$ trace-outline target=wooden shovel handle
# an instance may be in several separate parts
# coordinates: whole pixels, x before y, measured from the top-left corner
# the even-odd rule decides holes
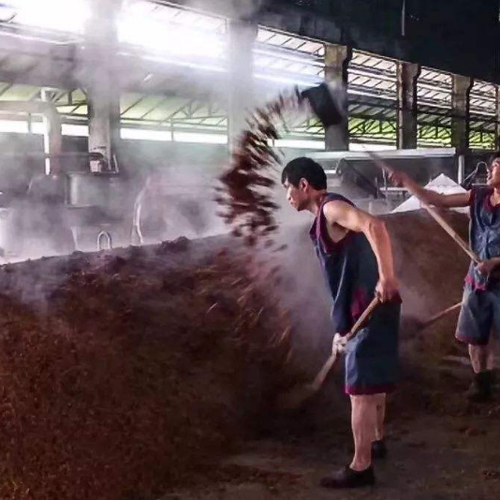
[[[311,384],[311,390],[314,392],[318,391],[323,384],[328,374],[332,368],[335,364],[339,355],[338,351],[336,349],[329,357]]]
[[[353,326],[346,336],[347,341],[351,340],[365,324],[366,322],[380,302],[379,298],[375,297],[368,306]],[[338,357],[338,352],[336,349],[330,356],[316,376],[311,385],[312,391],[317,391],[322,385],[328,374],[334,365]]]
[[[359,331],[365,324],[373,312],[380,303],[380,299],[376,296],[367,307],[365,310],[355,323],[351,329],[345,337],[347,341],[351,340]]]
[[[423,328],[425,328],[433,324],[452,312],[462,307],[462,302],[458,303],[449,307],[442,311],[434,315],[428,320],[423,323]]]

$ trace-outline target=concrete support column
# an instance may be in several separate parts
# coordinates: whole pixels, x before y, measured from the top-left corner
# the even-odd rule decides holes
[[[86,27],[86,44],[84,56],[85,86],[89,111],[89,152],[101,152],[105,158],[104,164],[92,161],[91,168],[96,171],[114,170],[114,158],[120,139],[120,95],[119,86],[115,76],[117,72],[114,68],[118,45],[116,20],[123,0],[92,0],[92,15]]]
[[[339,45],[325,44],[325,80],[328,82],[335,81],[342,81],[347,87],[348,79],[348,66],[352,58],[352,49],[348,47]],[[349,127],[348,118],[341,124],[329,127],[325,132],[326,151],[347,151],[349,148]]]
[[[417,84],[421,69],[421,65],[403,62],[399,62],[397,70],[397,88],[398,104],[397,127],[397,149],[417,149],[418,128],[417,124],[418,112],[417,89]]]
[[[457,148],[459,152],[469,149],[470,114],[470,92],[474,83],[472,78],[459,75],[453,75],[452,92],[452,125],[451,136],[452,146]]]
[[[253,23],[241,20],[230,20],[228,26],[229,42],[229,91],[228,114],[228,128],[229,146],[231,151],[239,135],[246,125],[245,119],[248,112],[254,105],[253,55],[253,48],[257,35],[258,27]]]

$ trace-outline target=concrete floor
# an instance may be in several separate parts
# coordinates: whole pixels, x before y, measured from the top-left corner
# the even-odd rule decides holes
[[[351,439],[347,419],[330,432],[324,430],[307,437],[289,437],[285,439],[266,439],[246,443],[244,452],[226,460],[220,467],[222,472],[196,479],[191,486],[171,492],[161,500],[267,500],[281,498],[288,500],[366,499],[381,500],[498,500],[500,488],[500,427],[497,422],[500,415],[500,393],[494,401],[484,406],[468,406],[461,393],[456,391],[448,396],[452,404],[448,401],[441,406],[434,406],[432,410],[415,413],[401,413],[388,426],[388,440],[390,455],[385,461],[376,463],[377,487],[348,491],[325,490],[318,485],[321,477],[346,464],[351,456]],[[459,369],[464,376],[463,383],[467,382],[469,367],[464,367]]]

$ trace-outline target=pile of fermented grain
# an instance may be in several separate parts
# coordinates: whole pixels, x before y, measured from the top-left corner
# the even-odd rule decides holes
[[[273,199],[276,173],[282,163],[282,158],[273,148],[274,141],[279,139],[278,124],[286,128],[285,113],[300,106],[300,99],[297,92],[288,95],[282,94],[275,100],[254,112],[248,120],[248,129],[243,132],[237,142],[229,170],[220,179],[222,187],[217,188],[218,194],[215,200],[225,208],[221,215],[228,225],[232,227],[234,235],[245,239],[246,243],[252,246],[259,242],[269,245],[272,244],[268,237],[277,230],[274,213],[279,208]]]
[[[231,448],[268,409],[276,376],[289,353],[287,317],[248,278],[244,266],[233,256],[204,249],[205,256],[197,255],[195,245],[163,245],[154,249],[132,249],[101,255],[76,255],[8,266],[0,270],[0,372],[2,379],[0,394],[0,499],[5,500],[23,499],[114,500],[158,498],[167,487],[190,476],[194,470]]]

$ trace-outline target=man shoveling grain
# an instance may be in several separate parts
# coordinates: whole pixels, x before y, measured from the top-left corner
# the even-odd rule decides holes
[[[500,153],[496,153],[489,165],[487,187],[474,187],[471,191],[464,193],[445,195],[424,189],[403,172],[391,172],[390,177],[394,184],[402,186],[427,204],[439,207],[470,207],[470,241],[471,249],[482,262],[477,265],[471,263],[466,279],[461,311],[458,322],[456,336],[458,340],[468,344],[471,362],[475,376],[467,394],[468,399],[474,402],[482,402],[491,399],[493,358],[489,340],[492,326],[500,336]]]
[[[394,389],[397,375],[398,353],[398,333],[400,313],[400,300],[394,270],[391,244],[384,222],[357,208],[343,196],[327,192],[327,181],[325,173],[320,165],[308,158],[298,158],[287,164],[282,173],[282,183],[286,190],[289,203],[298,211],[309,210],[315,217],[310,234],[333,298],[332,317],[337,339],[348,332],[376,294],[382,302],[377,308],[367,326],[354,338],[346,344],[345,375],[346,393],[350,396],[352,408],[351,417],[355,448],[355,453],[351,464],[333,475],[323,478],[322,486],[336,488],[349,488],[372,485],[376,482],[371,458],[385,458],[384,425],[386,394]]]

